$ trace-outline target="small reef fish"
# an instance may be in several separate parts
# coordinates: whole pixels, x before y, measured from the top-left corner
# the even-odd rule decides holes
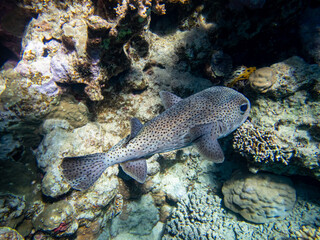
[[[215,86],[183,99],[169,92],[163,91],[159,93],[163,104],[166,110],[162,113],[143,125],[137,118],[131,118],[131,133],[107,152],[75,157],[68,157],[64,158],[61,165],[63,174],[69,184],[75,189],[80,190],[84,190],[92,186],[105,170],[110,166],[116,164],[120,164],[125,173],[141,183],[145,182],[147,171],[146,159],[156,153],[160,153],[182,148],[193,144],[204,157],[208,158],[217,163],[224,162],[224,154],[217,140],[218,139],[227,135],[243,124],[249,115],[250,107],[250,102],[244,95],[228,87]]]

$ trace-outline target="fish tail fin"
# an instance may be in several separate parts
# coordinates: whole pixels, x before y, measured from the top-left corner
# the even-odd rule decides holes
[[[108,166],[105,160],[105,153],[95,153],[97,154],[85,155],[86,156],[68,157],[64,158],[61,164],[63,174],[69,184],[75,189],[79,190],[83,190],[87,189],[95,183]]]

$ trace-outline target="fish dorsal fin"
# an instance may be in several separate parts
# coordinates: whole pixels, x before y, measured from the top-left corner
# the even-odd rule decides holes
[[[200,153],[200,154],[209,159],[217,163],[220,163],[224,161],[224,155],[222,150],[217,140],[218,136],[214,131],[212,124],[206,124],[202,125],[196,126],[190,130],[190,134],[191,134],[193,139],[195,139],[193,143],[196,147]]]
[[[139,121],[140,120],[136,118],[132,118],[131,121],[131,131],[129,140],[130,140],[135,137],[136,137],[139,132],[143,126],[143,124]]]
[[[165,108],[166,109],[167,109],[174,105],[183,99],[177,96],[172,93],[165,91],[161,91],[160,93],[160,97]]]
[[[136,137],[143,126],[143,124],[138,120],[140,119],[135,118],[131,118],[131,131],[130,135],[128,135],[125,139],[122,144],[122,147],[126,147],[126,146],[129,142],[132,139]]]
[[[121,163],[120,164],[124,172],[131,177],[140,183],[144,183],[147,175],[147,164],[145,159],[141,159],[137,160],[129,161]]]

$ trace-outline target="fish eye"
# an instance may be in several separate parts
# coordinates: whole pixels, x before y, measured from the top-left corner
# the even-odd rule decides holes
[[[246,103],[241,105],[240,106],[240,110],[243,115],[244,113],[247,109],[248,108],[248,104]]]

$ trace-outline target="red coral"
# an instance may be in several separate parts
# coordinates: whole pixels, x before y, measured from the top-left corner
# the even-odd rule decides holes
[[[53,232],[56,234],[63,232],[67,230],[69,226],[70,225],[64,222],[62,222],[58,227],[53,229]]]

